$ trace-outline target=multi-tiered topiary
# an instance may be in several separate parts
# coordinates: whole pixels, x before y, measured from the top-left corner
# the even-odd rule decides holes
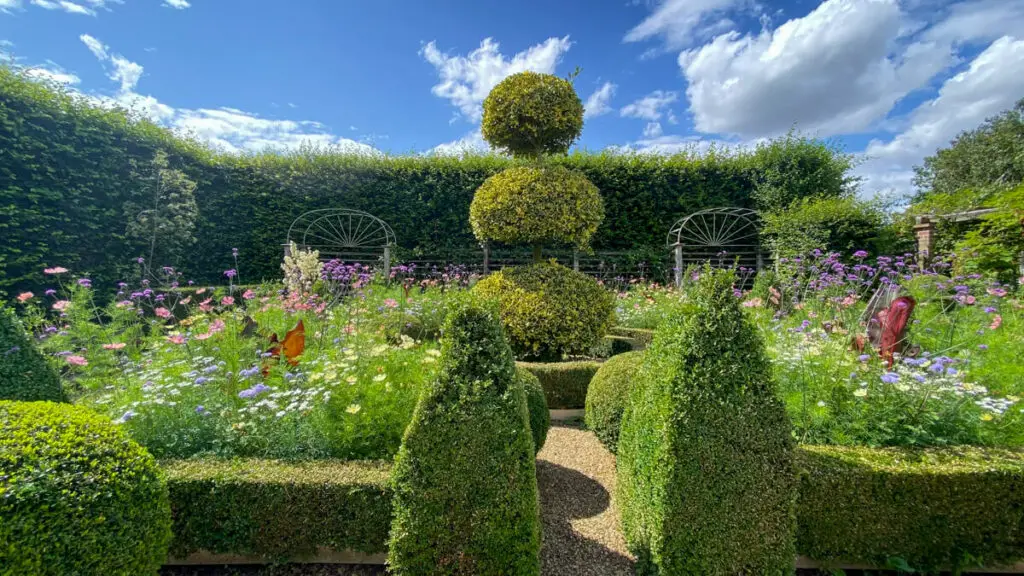
[[[756,329],[747,321],[733,292],[734,272],[705,268],[686,305],[659,329],[629,396],[617,445],[618,486],[624,536],[638,560],[638,575],[705,575],[750,574],[782,576],[794,573],[796,481],[791,426],[784,407],[773,390],[771,367]]]
[[[12,309],[0,305],[0,400],[31,401],[64,401],[64,395],[59,377],[56,371],[34,345],[32,339]]]
[[[585,250],[604,217],[603,202],[596,187],[582,174],[544,163],[545,155],[565,154],[579,136],[583,125],[583,107],[570,81],[550,75],[524,71],[506,78],[493,89],[484,102],[483,136],[492,146],[528,163],[493,175],[476,191],[469,214],[474,233],[479,240],[533,246],[534,265],[498,271],[478,284],[478,291],[499,302],[502,321],[509,330],[512,347],[520,357],[559,361],[564,355],[585,353],[610,327],[613,311],[612,297],[591,278],[554,263],[541,262],[543,245],[569,245]]]

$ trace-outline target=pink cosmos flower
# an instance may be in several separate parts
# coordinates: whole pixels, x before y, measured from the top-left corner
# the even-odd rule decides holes
[[[120,350],[126,347],[126,343],[112,343],[110,344],[103,344],[103,348],[107,350]]]
[[[229,296],[226,296],[222,298],[220,303],[225,306],[230,306],[234,304],[235,303],[234,298]]]
[[[173,344],[180,345],[185,343],[186,341],[185,337],[181,335],[174,335],[168,337],[168,341]]]
[[[250,300],[254,298],[255,298],[255,293],[250,289],[251,290],[247,290],[242,294],[242,298],[246,300]]]
[[[88,362],[85,358],[79,355],[71,355],[66,357],[66,362],[72,365],[77,366],[87,366]]]
[[[68,272],[68,269],[61,267],[54,267],[52,268],[48,268],[44,269],[44,274],[51,275],[63,274]]]
[[[209,332],[205,333],[203,333],[194,335],[194,339],[202,341],[205,340],[211,337],[213,335]]]
[[[200,288],[202,289],[198,289],[196,292],[197,295],[201,295],[205,293],[206,292],[206,288]]]
[[[161,318],[166,319],[171,318],[172,314],[167,308],[159,307],[154,310],[155,315]]]
[[[996,296],[1001,298],[1007,296],[1007,290],[1000,288],[988,288],[987,293],[991,295]]]
[[[190,295],[189,297],[187,297],[181,301],[181,304],[186,305],[190,303],[192,299]]]
[[[760,298],[753,298],[742,303],[742,307],[755,308],[763,306],[763,300]]]
[[[66,300],[59,300],[52,305],[52,308],[57,311],[65,311],[71,304],[71,302]]]
[[[17,300],[21,303],[23,303],[34,297],[34,294],[31,292],[25,292],[18,295]]]
[[[224,320],[219,319],[215,319],[211,324],[209,330],[210,334],[218,333],[224,330],[225,326]]]
[[[989,327],[990,330],[995,330],[1000,327],[1002,323],[1002,319],[1001,315],[995,315],[993,320]]]
[[[206,312],[211,312],[213,308],[212,307],[210,303],[212,302],[212,298],[204,301],[200,303],[200,307],[201,311]]]
[[[389,308],[394,308],[398,307],[398,305],[397,301],[391,298],[389,298],[384,300],[384,305]]]

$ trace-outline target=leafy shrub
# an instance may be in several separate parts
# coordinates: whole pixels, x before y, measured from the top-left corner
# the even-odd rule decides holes
[[[216,460],[194,460],[164,461],[174,522],[171,553],[180,558],[199,551],[258,556],[273,560],[292,558],[315,553],[318,547],[373,553],[385,552],[392,514],[392,495],[389,485],[390,464],[385,462],[324,460],[300,463],[248,459]]]
[[[539,573],[540,526],[537,483],[526,395],[518,384],[512,355],[495,315],[478,307],[467,307],[452,314],[445,325],[439,376],[420,400],[396,460],[393,473],[394,509],[389,558],[391,572],[399,576],[421,574],[526,575]]]
[[[23,403],[0,401],[0,520],[0,572],[3,576],[32,575],[135,576],[155,573],[167,557],[171,522],[167,487],[154,459],[107,419],[82,408],[46,402]]]
[[[612,295],[598,284],[593,278],[554,263],[542,263],[509,268],[490,275],[475,285],[474,290],[479,296],[497,301],[502,319],[512,347],[521,358],[560,359],[564,354],[584,353],[601,338],[612,324],[614,303]]]
[[[637,349],[643,349],[650,345],[653,341],[655,331],[650,329],[632,328],[618,326],[611,328],[610,333],[617,336],[628,338],[637,343]]]
[[[546,244],[572,244],[585,249],[604,216],[604,205],[598,190],[583,174],[559,166],[543,167],[524,167],[507,169],[487,179],[475,194],[470,209],[470,220],[476,238],[512,244],[523,243],[535,245]]]
[[[611,452],[616,452],[622,416],[627,404],[632,384],[637,378],[643,363],[644,353],[637,351],[618,355],[605,362],[591,380],[586,397],[586,425]]]
[[[584,407],[589,384],[601,365],[599,361],[583,360],[581,361],[549,362],[517,362],[517,365],[527,370],[537,377],[545,394],[547,406],[551,409],[578,409]]]
[[[797,515],[799,520],[797,547],[800,554],[825,563],[856,563],[929,572],[952,568],[995,567],[1024,559],[1024,457],[1017,451],[972,448],[916,449],[873,449],[858,447],[802,446],[796,453],[801,475]]]
[[[858,250],[866,250],[875,254],[886,253],[893,241],[891,230],[887,226],[885,213],[881,206],[852,198],[842,197],[805,199],[796,203],[785,209],[763,215],[764,225],[762,233],[773,253],[778,256],[787,257],[804,254],[816,249],[829,252],[851,253]]]
[[[808,198],[826,198],[852,195],[858,182],[848,174],[853,166],[853,157],[830,142],[803,137],[793,131],[786,135],[758,145],[753,153],[753,163],[757,170],[755,178],[753,197],[757,209],[763,212],[772,212],[784,209],[795,202]]]
[[[732,291],[734,272],[706,269],[692,290],[688,306],[659,329],[625,410],[618,445],[618,482],[624,534],[638,561],[639,574],[791,574],[794,569],[794,506],[797,478],[793,466],[791,428],[783,405],[775,398],[769,363],[758,335],[746,320]]]
[[[640,342],[624,336],[609,335],[604,337],[594,346],[589,350],[588,355],[592,357],[606,359],[614,356],[632,351],[640,346]]]
[[[496,85],[483,102],[483,119],[481,128],[484,139],[494,147],[515,156],[528,156],[535,157],[545,154],[564,154],[580,135],[583,125],[584,108],[570,81],[552,75],[526,71],[509,76]]]
[[[13,310],[0,305],[0,400],[35,401],[63,401],[64,397],[59,376],[37,348]]]
[[[529,414],[530,426],[534,442],[535,454],[543,448],[550,425],[550,414],[544,392],[540,382],[529,370],[517,366],[516,372],[518,381],[524,388],[526,395]]]

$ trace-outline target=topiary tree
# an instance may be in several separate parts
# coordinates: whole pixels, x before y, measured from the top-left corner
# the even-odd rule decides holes
[[[517,382],[524,388],[527,400],[530,428],[534,443],[534,454],[538,453],[544,446],[550,425],[550,413],[542,385],[537,377],[525,368],[516,367]]]
[[[540,525],[533,441],[531,435],[526,394],[518,379],[510,349],[494,314],[474,305],[454,311],[445,323],[438,377],[420,400],[395,461],[393,473],[394,511],[388,557],[391,573],[398,575],[535,575],[539,573]]]
[[[614,317],[614,297],[589,277],[554,263],[541,263],[504,269],[479,281],[473,290],[479,295],[497,302],[503,324],[513,349],[522,357],[544,360],[560,360],[564,354],[583,354],[596,344],[612,325]]]
[[[561,154],[566,152],[582,133],[584,108],[570,81],[551,75],[527,71],[509,76],[494,87],[483,103],[482,136],[494,147],[513,156],[536,158],[545,154]]]
[[[154,574],[166,559],[171,536],[171,515],[167,486],[154,458],[107,419],[83,408],[47,402],[0,402],[0,511],[0,574],[47,576],[133,576]]]
[[[778,575],[794,573],[796,476],[790,421],[773,388],[770,365],[758,334],[745,318],[733,293],[734,271],[705,268],[685,308],[659,329],[628,400],[618,443],[618,487],[624,533],[630,547],[638,558],[638,574],[705,575],[751,574]]]
[[[603,203],[596,187],[582,174],[559,167],[540,168],[523,166],[508,169],[488,178],[475,194],[470,209],[470,220],[475,235],[479,238],[512,244],[529,244],[534,246],[539,260],[539,248],[545,244],[571,244],[585,249],[604,217]]]
[[[644,360],[644,354],[641,350],[616,355],[605,362],[592,379],[587,390],[585,418],[586,425],[611,452],[616,453],[622,416],[628,401],[633,382],[637,379]]]
[[[58,373],[38,350],[29,335],[13,310],[0,305],[0,400],[35,401],[54,401],[59,402],[65,399]]]

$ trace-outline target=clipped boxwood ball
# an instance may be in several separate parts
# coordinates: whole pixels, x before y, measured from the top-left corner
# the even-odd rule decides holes
[[[585,422],[587,426],[611,452],[616,453],[621,420],[629,399],[630,390],[642,366],[644,357],[643,352],[635,351],[617,355],[606,361],[597,372],[589,384],[586,400]]]
[[[154,458],[105,417],[80,407],[46,402],[0,402],[0,574],[47,576],[134,576],[154,574],[167,557],[171,536],[171,515],[167,486]]]
[[[591,348],[608,330],[613,323],[614,303],[612,294],[603,288],[591,277],[554,263],[540,263],[508,268],[490,275],[476,284],[474,291],[477,295],[497,302],[503,324],[512,347],[520,358],[557,361],[567,354],[582,354]]]
[[[584,107],[571,82],[553,75],[527,71],[509,76],[494,87],[483,103],[482,135],[493,147],[516,156],[536,157],[545,154],[559,154],[567,152],[580,135],[583,127]]]
[[[543,388],[538,378],[526,368],[516,367],[518,381],[525,389],[529,414],[530,425],[535,447],[535,454],[541,450],[545,442],[550,425],[550,414]]]
[[[514,244],[572,244],[585,249],[604,217],[604,205],[598,189],[582,174],[562,167],[518,167],[507,169],[487,179],[476,192],[470,207],[470,220],[474,233],[478,239]]]
[[[63,401],[64,397],[59,376],[56,371],[38,350],[13,310],[0,305],[0,400],[35,401]]]

